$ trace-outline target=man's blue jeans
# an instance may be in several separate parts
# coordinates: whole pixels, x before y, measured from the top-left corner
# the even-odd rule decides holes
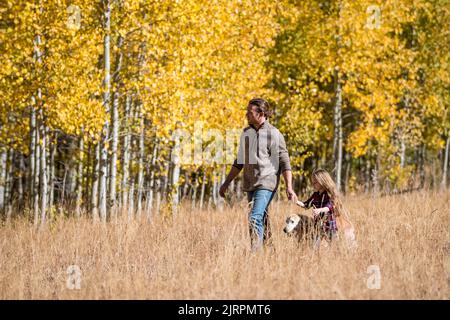
[[[268,222],[268,208],[270,203],[275,195],[276,191],[274,191],[263,189],[259,189],[247,193],[247,197],[249,202],[253,201],[251,210],[249,214],[249,226],[251,239],[252,249],[254,250],[258,248],[263,244],[264,236],[264,229]]]

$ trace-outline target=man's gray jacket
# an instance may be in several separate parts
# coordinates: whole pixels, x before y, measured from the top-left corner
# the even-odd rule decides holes
[[[277,189],[279,182],[281,173],[287,170],[291,170],[289,156],[284,138],[280,131],[272,125],[266,120],[257,131],[253,126],[246,127],[241,135],[237,158],[234,161],[233,166],[239,169],[244,169],[243,184],[243,190],[247,192],[259,189],[265,189],[273,191]]]

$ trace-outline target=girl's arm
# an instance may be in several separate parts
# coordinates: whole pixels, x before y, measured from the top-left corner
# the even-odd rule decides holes
[[[316,216],[323,213],[324,214],[331,212],[333,212],[334,208],[333,204],[332,204],[331,200],[329,200],[323,204],[322,203],[323,207],[319,208],[314,208],[313,211],[313,215]]]
[[[304,208],[305,208],[305,206],[304,202],[303,202],[299,200],[297,200],[296,204],[301,207]]]
[[[326,213],[330,212],[330,210],[328,206],[320,208],[314,208],[312,211],[314,216],[316,216],[322,213]]]
[[[310,196],[307,200],[303,202],[301,201],[297,201],[297,205],[299,205],[299,206],[304,208],[307,209],[310,207],[311,199],[312,201],[313,196]]]

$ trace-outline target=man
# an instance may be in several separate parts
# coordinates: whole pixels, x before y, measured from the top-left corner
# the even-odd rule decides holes
[[[268,118],[273,114],[266,99],[256,98],[249,101],[246,115],[249,127],[245,128],[241,136],[238,155],[225,181],[220,188],[219,192],[220,196],[225,197],[225,193],[232,180],[244,169],[243,190],[247,192],[248,201],[253,204],[249,216],[249,225],[252,250],[258,249],[262,244],[266,244],[270,237],[270,233],[268,221],[268,207],[275,194],[282,174],[285,180],[287,196],[289,200],[296,202],[298,198],[292,188],[292,175],[289,157],[284,138],[277,128],[269,123]]]

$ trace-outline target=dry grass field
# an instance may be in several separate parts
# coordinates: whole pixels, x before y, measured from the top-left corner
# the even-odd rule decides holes
[[[374,198],[367,196],[349,196],[344,199],[356,227],[358,246],[357,251],[349,251],[340,243],[318,251],[296,246],[292,238],[286,237],[282,230],[286,215],[301,209],[285,202],[274,202],[271,206],[273,246],[257,253],[250,253],[246,210],[243,205],[218,211],[192,211],[187,207],[171,219],[153,218],[151,223],[121,218],[103,225],[84,218],[77,220],[70,218],[53,220],[45,229],[38,232],[22,217],[0,226],[0,299],[450,299],[450,192],[425,192]],[[80,269],[79,288],[74,287],[74,274],[68,274],[74,264]],[[379,268],[379,289],[371,287],[374,277],[373,268]]]

